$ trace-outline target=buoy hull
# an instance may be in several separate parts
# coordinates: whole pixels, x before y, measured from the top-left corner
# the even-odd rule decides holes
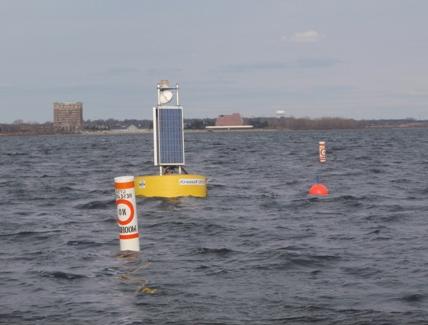
[[[117,221],[120,231],[119,235],[120,245],[120,251],[140,251],[139,236],[138,223],[137,210],[135,196],[135,178],[132,176],[115,177],[115,188],[117,212]]]
[[[329,190],[328,189],[325,185],[320,183],[317,183],[312,185],[308,192],[309,195],[318,196],[326,196],[329,194]]]
[[[207,181],[206,176],[190,174],[174,174],[170,175],[159,175],[137,176],[135,178],[135,186],[136,196],[141,197],[162,197],[166,198],[185,197],[187,196],[203,198],[207,197]]]

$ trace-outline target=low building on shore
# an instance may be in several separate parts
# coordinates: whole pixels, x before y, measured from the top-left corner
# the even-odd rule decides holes
[[[215,126],[206,126],[206,129],[211,130],[219,130],[224,129],[228,130],[235,129],[248,129],[253,128],[253,125],[245,125],[243,120],[239,113],[234,113],[230,115],[221,115],[217,117],[215,124]]]
[[[117,128],[111,129],[109,131],[110,134],[131,134],[144,133],[148,133],[152,131],[149,129],[144,128],[140,128],[134,125],[135,124],[130,124],[129,126],[121,128]]]

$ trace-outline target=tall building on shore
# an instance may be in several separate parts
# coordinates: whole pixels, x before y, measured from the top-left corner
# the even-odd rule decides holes
[[[54,128],[66,132],[74,132],[79,131],[83,129],[83,104],[80,102],[68,102],[64,103],[60,102],[56,102],[53,104],[54,120]]]

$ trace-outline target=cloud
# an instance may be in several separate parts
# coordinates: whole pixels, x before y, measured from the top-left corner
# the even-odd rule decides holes
[[[312,43],[319,42],[324,36],[319,32],[315,30],[310,30],[302,32],[297,32],[292,35],[291,38],[286,37],[286,36],[282,38],[284,40],[293,42],[298,43]]]
[[[312,69],[325,68],[330,68],[342,63],[339,59],[327,57],[323,58],[301,58],[296,60],[281,62],[276,61],[264,62],[240,63],[233,64],[225,66],[221,69],[225,72],[234,73],[244,73],[257,71],[290,70]]]
[[[134,67],[116,66],[118,67],[114,67],[101,71],[91,74],[89,75],[92,76],[105,78],[126,77],[131,75],[140,74],[143,72],[139,69]]]
[[[428,90],[418,89],[411,89],[407,91],[402,95],[409,97],[428,97]]]

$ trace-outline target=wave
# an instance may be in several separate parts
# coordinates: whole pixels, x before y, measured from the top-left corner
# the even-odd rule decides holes
[[[201,248],[197,248],[194,252],[198,255],[214,255],[218,257],[227,257],[238,252],[228,248],[223,247],[221,248],[217,248],[199,247]]]
[[[112,207],[115,205],[115,201],[114,199],[110,199],[108,200],[95,200],[85,203],[76,205],[75,208],[83,210],[100,209],[104,209],[107,207]]]
[[[49,272],[45,271],[42,271],[41,274],[42,277],[53,278],[57,279],[72,280],[77,280],[81,279],[88,278],[88,276],[81,274],[68,272],[60,271],[53,271]]]

